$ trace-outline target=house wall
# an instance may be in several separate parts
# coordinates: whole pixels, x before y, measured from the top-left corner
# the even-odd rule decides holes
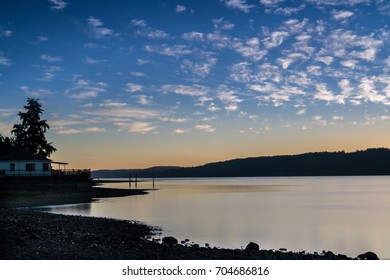
[[[8,176],[50,176],[51,174],[51,162],[49,161],[1,161],[0,164],[0,175],[2,174]],[[26,166],[27,164],[34,165],[34,169],[32,170],[26,170]],[[48,170],[44,170],[44,165],[47,164],[48,166]],[[15,164],[14,165],[14,169],[12,172],[11,167],[11,163]]]

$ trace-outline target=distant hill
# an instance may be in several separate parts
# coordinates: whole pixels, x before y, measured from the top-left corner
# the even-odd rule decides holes
[[[390,175],[390,150],[386,148],[374,148],[366,150],[347,153],[343,151],[337,152],[318,152],[293,155],[267,156],[228,160],[220,162],[210,163],[201,166],[191,167],[155,167],[147,169],[132,170],[131,173],[138,173],[138,177],[151,177],[153,173],[158,177],[233,177],[276,176],[341,176],[364,175]],[[129,170],[99,170],[92,173],[93,177],[128,177]]]
[[[173,169],[179,169],[180,167],[163,166],[161,167],[157,166],[159,167],[153,167],[145,169],[122,169],[108,170],[110,169],[104,170],[96,170],[91,172],[92,177],[95,178],[128,178],[131,173],[132,178],[134,178],[136,173],[139,178],[151,178],[154,173],[156,177],[161,177],[161,173],[162,174],[167,171]]]

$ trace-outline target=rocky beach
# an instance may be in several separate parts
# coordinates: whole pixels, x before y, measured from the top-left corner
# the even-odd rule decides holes
[[[242,249],[234,249],[212,248],[205,244],[194,244],[187,240],[177,240],[173,237],[158,236],[159,229],[151,227],[135,221],[127,221],[103,218],[98,218],[52,214],[37,211],[28,207],[47,205],[77,203],[89,202],[99,198],[121,196],[146,194],[146,190],[126,190],[93,188],[90,190],[77,193],[26,193],[22,194],[2,193],[0,200],[0,259],[37,259],[50,260],[59,259],[63,260],[72,259],[112,259],[116,260],[133,259],[167,259],[171,260],[180,259],[250,259],[299,260],[378,259],[375,253],[367,252],[358,256],[348,256],[327,251],[318,253],[296,252],[289,252],[285,249],[275,250],[262,250],[260,245],[251,242]]]

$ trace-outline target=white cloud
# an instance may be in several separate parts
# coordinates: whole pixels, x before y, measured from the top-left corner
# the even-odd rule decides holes
[[[135,26],[140,27],[145,27],[147,26],[147,22],[144,20],[134,19],[132,21],[131,19],[131,23]]]
[[[60,129],[56,130],[56,134],[63,135],[69,135],[85,133],[102,133],[107,131],[106,128],[98,127],[88,127],[84,129],[77,129],[73,128],[65,129]],[[74,123],[69,123],[65,125],[73,124]]]
[[[177,45],[169,46],[165,44],[160,46],[155,46],[147,45],[145,46],[145,50],[148,52],[155,52],[164,55],[169,56],[173,56],[177,57],[179,56],[191,54],[193,51],[188,49],[188,46],[184,45]]]
[[[138,103],[142,105],[151,105],[152,103],[152,97],[144,95],[138,95]]]
[[[204,41],[204,34],[200,32],[192,31],[193,32],[184,33],[181,37],[186,40],[193,41]]]
[[[321,76],[322,74],[321,67],[316,65],[311,65],[313,66],[308,66],[307,69],[307,73],[313,75],[317,76]]]
[[[181,13],[186,11],[187,9],[185,6],[181,5],[177,5],[175,9],[176,14],[177,13]]]
[[[231,104],[230,104],[224,107],[226,109],[224,110],[231,111],[237,111],[238,109],[238,105],[233,103]]]
[[[315,99],[321,100],[329,102],[333,102],[344,103],[344,99],[342,97],[340,98],[336,97],[332,91],[328,90],[325,84],[318,84],[315,86],[317,91],[314,96]]]
[[[332,120],[335,121],[340,121],[344,120],[344,117],[343,116],[339,116],[335,115],[336,116],[332,116]]]
[[[141,133],[143,134],[149,132],[154,131],[157,127],[152,124],[153,123],[147,122],[134,122],[130,123],[124,122],[118,122],[113,124],[118,127],[118,131],[121,132]]]
[[[358,61],[357,60],[350,59],[346,60],[340,61],[340,64],[345,67],[353,69],[355,69],[357,64],[358,64]]]
[[[334,61],[334,58],[331,56],[320,56],[315,58],[317,59],[315,60],[322,62],[328,66]]]
[[[128,103],[118,102],[114,102],[111,100],[105,100],[100,104],[98,105],[101,107],[117,107],[117,108],[126,106],[127,104]]]
[[[83,108],[89,108],[93,107],[93,103],[87,103],[83,105],[80,106]]]
[[[62,58],[58,56],[52,56],[44,54],[43,53],[40,57],[40,59],[41,59],[47,62],[52,63],[57,62],[61,62],[62,60]]]
[[[352,6],[360,4],[368,4],[372,1],[370,0],[304,0],[307,2],[316,5],[322,6],[326,5],[333,6]]]
[[[286,0],[260,0],[260,3],[266,6],[277,6],[281,3],[285,1]]]
[[[333,18],[336,20],[344,20],[354,15],[354,13],[349,11],[342,11],[332,10],[331,15],[332,13]]]
[[[204,78],[208,75],[209,75],[212,69],[215,65],[217,63],[217,59],[215,58],[209,58],[204,62],[198,62],[200,63],[193,62],[187,59],[184,60],[183,63],[180,67],[182,71],[186,72],[190,72],[200,77]]]
[[[383,103],[388,104],[388,101],[385,95],[379,94],[379,93],[376,89],[376,87],[373,79],[369,79],[368,77],[364,77],[358,87],[360,94],[358,98],[375,103]]]
[[[241,63],[234,64],[231,66],[230,71],[230,76],[233,81],[243,83],[248,83],[253,81],[252,76],[253,76],[250,66],[252,65],[247,62],[239,62]]]
[[[283,105],[284,102],[290,101],[290,97],[291,93],[285,90],[281,90],[270,83],[266,83],[263,85],[250,85],[248,88],[255,91],[261,92],[262,94],[256,97],[261,103],[263,102],[267,103],[272,101],[273,105],[277,107]]]
[[[1,25],[0,28],[0,38],[7,38],[11,37],[13,32],[10,30],[8,30],[4,29]]]
[[[187,134],[191,132],[191,130],[181,129],[178,129],[174,130],[172,134],[175,135]]]
[[[203,125],[196,125],[195,127],[196,129],[208,132],[213,132],[217,129],[213,128],[211,125],[205,124],[201,124]]]
[[[355,51],[351,52],[351,56],[368,61],[374,61],[377,51],[378,50],[374,47],[370,48],[369,48],[363,51]]]
[[[0,52],[0,66],[10,66],[12,65],[12,61],[11,60],[7,58]]]
[[[182,118],[178,118],[168,117],[170,118],[166,117],[162,117],[164,118],[161,118],[161,121],[169,122],[178,123],[183,123],[188,121],[188,119]]]
[[[150,60],[141,59],[137,59],[137,64],[140,65],[144,65],[150,63]]]
[[[152,29],[147,32],[146,35],[149,39],[166,39],[170,36],[165,31],[157,29]]]
[[[157,40],[161,39],[165,39],[169,38],[169,34],[166,32],[162,30],[154,28],[148,26],[147,22],[145,20],[134,19],[130,21],[132,22],[131,23],[136,29],[135,34],[141,36],[151,39]]]
[[[78,79],[74,81],[74,85],[73,87],[66,90],[66,94],[78,101],[84,100],[85,99],[98,97],[99,93],[105,92],[107,87],[108,87],[108,84],[104,82],[93,82],[89,80],[79,79]]]
[[[237,95],[237,92],[235,91],[222,86],[221,86],[219,91],[217,95],[218,99],[219,99],[224,103],[228,105],[226,107],[225,105],[225,110],[230,111],[234,111],[238,110],[238,104],[242,102],[243,100],[244,99],[240,99]]]
[[[94,98],[98,96],[98,91],[90,90],[88,91],[83,91],[76,94],[72,95],[73,98],[77,100],[81,100],[90,98]]]
[[[206,102],[213,101],[213,98],[206,96],[200,96],[199,99],[198,99],[200,103],[196,104],[196,105],[200,106],[204,106]]]
[[[166,84],[168,85],[164,85],[160,88],[163,93],[167,93],[171,92],[182,95],[195,96],[201,96],[205,95],[209,92],[209,88],[197,84],[189,86],[183,85],[174,85]]]
[[[276,32],[272,32],[269,37],[266,38],[262,41],[264,45],[267,49],[269,49],[280,46],[283,42],[285,38],[289,36],[289,33],[288,33],[284,31],[274,31]]]
[[[232,23],[226,20],[222,17],[221,18],[215,19],[212,20],[213,24],[215,29],[224,30],[231,30],[233,29],[235,25]]]
[[[231,48],[237,52],[242,56],[245,58],[248,58],[256,62],[262,59],[268,52],[268,51],[263,49],[258,46],[260,45],[253,45],[253,40],[251,41],[252,40],[248,41],[244,44],[241,42],[236,42],[231,45]]]
[[[228,48],[232,48],[232,38],[231,38],[228,36],[221,34],[221,32],[219,31],[215,31],[212,33],[207,34],[207,40],[212,43],[215,48],[219,49]],[[241,42],[237,42],[237,43],[241,43],[242,44]]]
[[[320,125],[323,126],[327,126],[327,121],[322,118],[322,116],[314,116],[313,119],[315,121]]]
[[[65,8],[68,4],[65,2],[61,0],[47,0],[53,4],[53,6],[51,6],[51,9],[54,10],[61,10]]]
[[[283,69],[288,69],[288,68],[295,60],[295,59],[287,57],[288,58],[278,58],[277,60],[281,65]]]
[[[368,61],[374,61],[376,54],[379,50],[379,48],[384,44],[383,40],[378,39],[374,38],[374,35],[366,36],[360,36],[356,34],[349,30],[339,29],[333,31],[327,39],[327,50],[333,54],[337,57],[343,58],[344,60],[356,58]]]
[[[107,28],[103,26],[103,22],[99,19],[92,16],[90,16],[87,20],[88,25],[92,27],[93,35],[96,39],[99,39],[107,37],[117,36],[118,34],[115,33],[114,30]]]
[[[250,5],[246,3],[246,0],[225,0],[225,3],[229,8],[238,9],[246,13],[247,13],[251,10],[250,9],[255,7],[254,5]]]
[[[341,95],[342,95],[344,99],[348,98],[351,94],[353,92],[354,88],[351,86],[349,81],[345,79],[342,79],[338,84],[341,89]]]
[[[308,20],[309,19],[305,18],[300,21],[297,19],[291,19],[284,22],[284,27],[287,28],[290,34],[301,33],[302,33],[304,29],[308,24]]]
[[[126,86],[125,91],[128,92],[132,93],[141,91],[143,90],[143,86],[138,84],[131,83],[127,83]]]
[[[304,3],[296,7],[279,7],[275,9],[275,14],[280,15],[291,16],[292,14],[297,13],[305,8],[306,5]]]
[[[22,86],[19,88],[27,94],[25,95],[27,95],[34,98],[40,98],[47,95],[52,95],[52,92],[46,89],[41,88],[37,89],[32,89],[27,86]]]
[[[151,110],[147,110],[138,108],[134,108],[126,106],[122,107],[111,107],[100,109],[95,110],[83,111],[82,113],[89,115],[94,115],[104,117],[112,117],[122,119],[126,118],[137,119],[156,118],[161,116],[161,112]]]
[[[69,135],[78,134],[82,133],[82,130],[78,129],[66,129],[62,130],[58,130],[56,133],[56,134],[63,135]]]
[[[98,60],[91,58],[87,56],[86,56],[84,60],[84,63],[90,65],[98,64],[104,62],[103,60]]]
[[[288,57],[282,58],[278,58],[277,60],[281,65],[283,69],[288,69],[291,64],[300,59],[304,60],[308,59],[306,58],[308,57],[301,53],[291,53],[286,56]]]
[[[95,28],[103,25],[102,21],[99,19],[95,18],[91,16],[91,17],[88,18],[87,21],[89,25]]]
[[[216,106],[212,101],[207,107],[207,110],[210,112],[216,112],[222,109],[220,109],[220,108]]]
[[[46,36],[39,35],[41,36],[37,36],[38,43],[46,42],[50,39]]]
[[[0,117],[4,118],[7,117],[14,115],[16,115],[18,112],[18,110],[14,109],[0,109]]]
[[[307,109],[302,109],[298,111],[295,113],[298,115],[304,115],[306,113]]]
[[[169,34],[166,32],[165,31],[153,28],[147,27],[148,28],[143,28],[136,31],[136,34],[150,39],[156,40],[160,40],[169,38]]]
[[[90,132],[97,133],[106,132],[106,128],[96,127],[89,127],[85,129],[86,132]]]
[[[144,77],[146,74],[142,72],[131,72],[130,75],[136,77]]]

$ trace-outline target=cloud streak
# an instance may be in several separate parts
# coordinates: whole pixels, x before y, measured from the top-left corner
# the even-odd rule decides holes
[[[47,0],[54,5],[51,6],[52,11],[53,10],[62,10],[69,4],[61,0]]]

